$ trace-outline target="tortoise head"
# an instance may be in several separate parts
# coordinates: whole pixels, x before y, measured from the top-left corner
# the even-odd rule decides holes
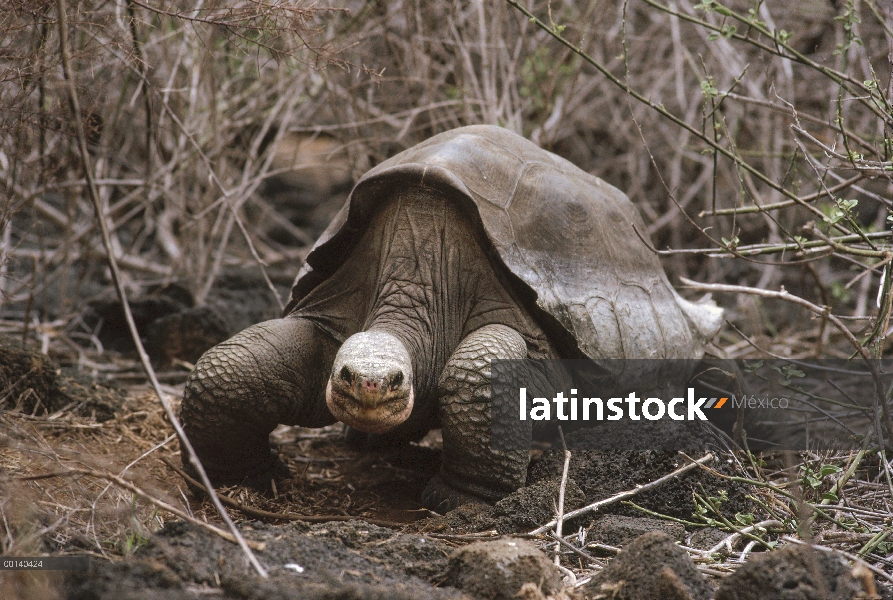
[[[355,334],[345,341],[337,353],[326,389],[326,403],[333,416],[355,429],[369,433],[385,433],[405,421],[411,413],[414,401],[411,359],[404,345],[397,337],[382,331],[368,331]]]

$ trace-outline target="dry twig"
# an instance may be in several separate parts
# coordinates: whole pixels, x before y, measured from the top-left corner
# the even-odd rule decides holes
[[[181,442],[181,446],[188,454],[219,513],[231,532],[229,539],[237,543],[245,553],[249,561],[261,577],[267,577],[266,570],[262,567],[224,508],[220,502],[207,475],[160,386],[148,356],[142,344],[130,307],[116,260],[100,197],[95,185],[92,164],[87,146],[85,131],[81,118],[80,104],[71,70],[67,36],[66,0],[58,0],[57,4],[59,15],[60,51],[72,113],[76,123],[76,132],[88,190],[95,209],[96,218],[99,223],[104,245],[108,254],[108,262],[115,287],[121,301],[127,323],[142,364],[163,407]],[[122,485],[123,480],[114,477],[117,484]],[[177,511],[178,516],[186,514],[181,511]]]

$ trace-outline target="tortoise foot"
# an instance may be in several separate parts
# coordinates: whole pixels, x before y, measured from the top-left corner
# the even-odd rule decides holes
[[[422,504],[430,510],[442,514],[466,504],[472,503],[477,504],[489,504],[485,498],[453,487],[439,474],[430,480],[422,494]]]

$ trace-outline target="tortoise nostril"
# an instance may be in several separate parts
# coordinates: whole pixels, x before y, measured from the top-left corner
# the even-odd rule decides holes
[[[390,384],[390,389],[396,389],[400,387],[404,381],[404,377],[402,372],[398,372],[395,376],[392,377]]]
[[[339,374],[340,378],[344,381],[348,383],[352,383],[352,375],[349,369],[345,366],[343,366]]]

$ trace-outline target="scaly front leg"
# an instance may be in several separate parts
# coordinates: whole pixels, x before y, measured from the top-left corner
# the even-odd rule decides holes
[[[288,317],[256,324],[209,350],[200,358],[187,382],[180,416],[186,433],[213,482],[217,484],[246,482],[262,487],[267,487],[274,471],[283,467],[269,447],[268,435],[279,423],[319,428],[335,421],[325,404],[325,386],[338,343],[308,319]],[[184,451],[183,459],[186,470],[193,470]]]
[[[500,407],[493,407],[491,400],[490,361],[496,359],[522,359],[527,357],[526,343],[518,331],[503,325],[487,325],[468,335],[459,345],[447,363],[439,383],[439,408],[443,434],[443,466],[440,474],[429,483],[423,494],[423,503],[429,508],[442,512],[471,501],[488,502],[497,500],[525,485],[531,439],[530,421],[520,422],[516,411],[509,414]],[[504,435],[491,440],[491,425],[494,419],[500,419]]]

